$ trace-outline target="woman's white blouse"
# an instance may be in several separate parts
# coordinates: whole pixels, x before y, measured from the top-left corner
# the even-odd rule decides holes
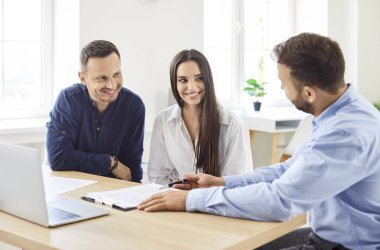
[[[150,156],[148,167],[148,176],[151,183],[167,184],[172,180],[183,178],[183,174],[196,172],[195,164],[196,162],[195,153],[188,130],[181,116],[181,110],[179,106],[175,104],[160,112],[155,121],[152,133]],[[219,162],[221,165],[221,176],[232,175],[237,175],[252,172],[253,168],[250,144],[249,135],[249,131],[242,119],[220,105],[218,105],[219,113],[219,122],[221,126],[219,144]]]

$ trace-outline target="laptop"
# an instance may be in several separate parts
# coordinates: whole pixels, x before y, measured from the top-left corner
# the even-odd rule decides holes
[[[21,146],[5,144],[0,144],[0,210],[21,218],[41,225],[47,227],[54,227],[66,224],[101,216],[108,214],[107,210],[57,196],[47,202],[45,193],[41,163],[39,150]]]

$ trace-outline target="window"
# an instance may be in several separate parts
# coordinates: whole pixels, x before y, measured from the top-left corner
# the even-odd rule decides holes
[[[231,106],[241,106],[252,105],[248,95],[242,92],[246,80],[250,78],[256,78],[269,82],[266,86],[268,95],[265,98],[264,105],[280,105],[289,103],[286,99],[280,87],[280,83],[277,77],[276,63],[270,57],[270,52],[275,45],[285,40],[294,34],[293,5],[293,0],[205,0],[204,11],[204,18],[205,22],[204,35],[205,53],[210,62],[213,73],[217,95],[219,100]]]
[[[48,105],[46,96],[49,95],[51,82],[50,77],[51,68],[48,68],[51,63],[50,55],[51,41],[50,35],[51,13],[50,0],[0,0],[0,112],[0,118],[17,118],[30,116],[34,116],[45,113]]]

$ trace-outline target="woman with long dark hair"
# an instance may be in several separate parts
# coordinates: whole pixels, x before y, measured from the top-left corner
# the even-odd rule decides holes
[[[211,69],[205,56],[197,50],[183,50],[174,57],[170,66],[170,77],[172,93],[178,103],[160,112],[155,121],[152,136],[148,174],[150,182],[165,184],[173,180],[181,178],[186,173],[201,172],[217,176],[239,174],[253,171],[248,129],[241,119],[217,103]]]

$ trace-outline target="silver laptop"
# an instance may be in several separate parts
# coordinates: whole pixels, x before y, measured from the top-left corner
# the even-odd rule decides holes
[[[107,210],[75,201],[57,197],[48,202],[46,202],[42,170],[40,159],[40,154],[37,149],[14,145],[4,144],[0,144],[0,210],[5,212],[46,227],[54,227],[83,220],[108,214]]]

